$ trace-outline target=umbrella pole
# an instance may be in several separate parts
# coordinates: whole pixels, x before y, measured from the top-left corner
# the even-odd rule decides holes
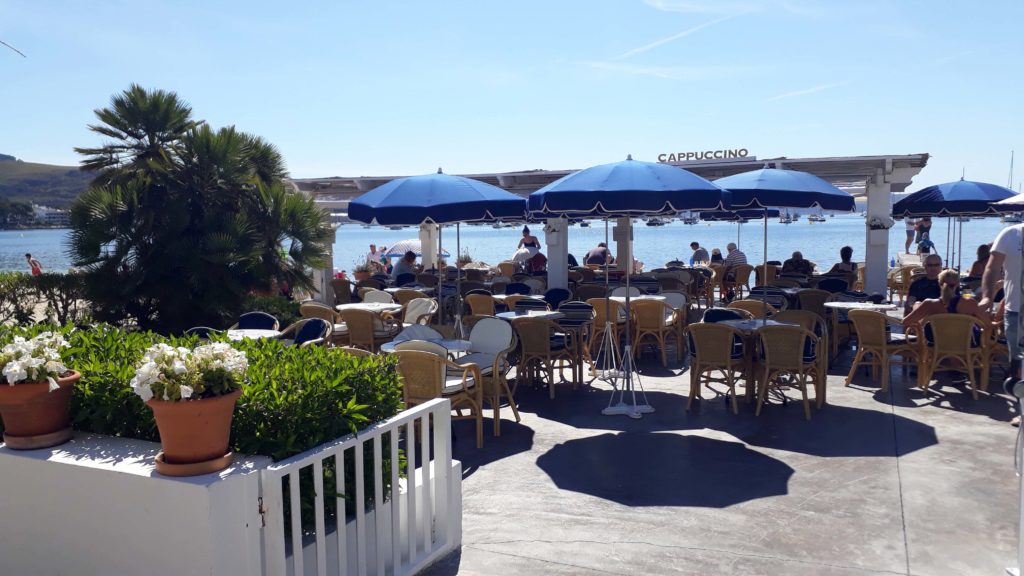
[[[616,394],[614,390],[608,406],[601,413],[607,415],[626,415],[635,419],[640,419],[644,413],[654,413],[654,408],[648,404],[639,377],[635,377],[636,385],[640,387],[644,404],[637,404],[636,392],[634,384],[634,374],[635,370],[633,359],[631,335],[630,284],[630,276],[633,271],[633,262],[631,261],[626,263],[626,289],[625,304],[627,312],[626,319],[626,342],[623,350],[622,363],[622,371],[623,385],[619,394],[620,399],[618,403],[613,405]],[[628,391],[631,396],[632,406],[625,404],[625,396]],[[631,219],[627,217],[627,232],[631,232]],[[633,260],[632,247],[629,248],[629,259]]]
[[[762,281],[763,286],[767,286],[767,260],[768,238],[768,208],[764,207],[763,246],[763,254]],[[766,325],[767,319],[767,291],[762,291],[763,307],[763,325]]]
[[[962,250],[962,236],[963,222],[959,222],[958,245],[958,256],[957,271],[961,270]]]
[[[951,223],[952,225],[951,219],[947,216],[947,238],[945,256],[945,262],[948,266],[949,263],[950,253],[949,251],[950,247]],[[930,232],[929,234],[929,241],[930,239]]]
[[[439,324],[444,326],[444,308],[443,304],[444,298],[443,293],[444,273],[441,267],[442,255],[442,236],[443,226],[438,224],[438,233],[437,256],[435,262],[435,268],[438,274],[437,291],[437,295],[439,319]]]
[[[619,364],[618,351],[618,342],[613,333],[613,325],[610,316],[611,312],[610,299],[610,287],[608,274],[610,267],[607,256],[603,264],[605,275],[605,315],[606,319],[601,347],[598,352],[600,360],[600,366],[598,366],[597,377],[610,383],[615,390],[620,373],[618,369]],[[607,248],[609,241],[609,229],[607,216],[605,218],[605,244]],[[613,390],[613,400],[615,394]]]
[[[461,292],[461,271],[458,265],[459,259],[461,258],[460,235],[460,223],[456,222],[457,244],[457,252],[455,270],[456,268],[456,298],[454,335],[456,339],[463,339],[463,330],[461,318],[462,307]]]

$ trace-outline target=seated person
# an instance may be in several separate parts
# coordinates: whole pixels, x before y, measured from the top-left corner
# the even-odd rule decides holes
[[[724,264],[724,259],[719,248],[714,248],[711,253],[710,260],[711,264]]]
[[[601,242],[594,248],[588,251],[584,258],[584,264],[593,264],[602,266],[606,264],[611,264],[614,260],[609,249],[607,247],[607,243]]]
[[[787,274],[799,274],[807,276],[810,276],[813,272],[814,265],[808,260],[804,259],[800,251],[794,251],[791,258],[785,261],[782,266],[782,273]]]
[[[977,259],[971,266],[968,276],[974,278],[981,278],[989,259],[991,250],[991,244],[981,244],[977,250]]]
[[[992,323],[992,315],[979,306],[977,300],[959,295],[959,275],[957,271],[949,269],[939,274],[938,281],[940,288],[940,294],[938,298],[930,298],[922,300],[914,304],[913,310],[904,317],[903,324],[904,328],[918,327],[929,317],[936,314],[951,313],[973,315],[986,324]],[[931,341],[930,335],[926,333],[926,338]]]
[[[941,257],[935,254],[930,254],[924,258],[924,265],[926,276],[918,279],[912,282],[908,289],[907,296],[905,303],[905,313],[909,313],[912,309],[914,303],[928,299],[935,299],[940,297],[941,292],[938,280],[938,276],[942,269],[942,264]]]
[[[415,264],[416,254],[411,251],[407,251],[399,261],[394,266],[392,270],[392,278],[396,278],[401,274],[407,273],[416,274],[418,270]]]
[[[568,266],[575,268],[575,267],[579,267],[579,263],[576,258],[572,253],[569,253],[567,257],[567,262]]]
[[[853,248],[849,246],[845,246],[841,248],[840,253],[841,261],[837,263],[829,270],[828,274],[854,274],[857,270],[857,264],[851,261],[853,252]]]

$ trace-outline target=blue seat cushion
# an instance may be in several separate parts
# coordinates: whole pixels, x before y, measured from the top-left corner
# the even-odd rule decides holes
[[[299,330],[295,337],[294,344],[297,345],[323,337],[325,330],[324,322],[318,322],[314,320],[309,320]]]

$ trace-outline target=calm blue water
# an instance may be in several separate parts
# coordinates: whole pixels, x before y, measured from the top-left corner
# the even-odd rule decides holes
[[[690,255],[689,242],[696,240],[709,249],[717,247],[725,253],[726,243],[736,241],[752,262],[762,261],[763,223],[734,224],[728,223],[701,223],[689,226],[677,221],[662,227],[649,227],[638,222],[634,227],[634,254],[649,269],[674,259],[688,261]],[[822,223],[808,224],[805,216],[798,222],[786,225],[773,220],[768,225],[769,259],[784,260],[795,250],[801,250],[805,257],[821,265],[829,266],[837,261],[840,248],[846,244],[854,247],[854,260],[863,260],[865,230],[863,218],[853,215],[841,215]],[[62,271],[69,269],[70,261],[64,253],[67,230],[40,230],[0,231],[0,270],[29,271],[23,255],[29,251],[42,262],[45,270]],[[401,240],[418,238],[418,228],[391,230],[379,227],[364,228],[360,225],[345,225],[338,229],[334,252],[334,267],[339,270],[350,270],[364,258],[370,243],[390,246]],[[488,225],[463,225],[461,229],[461,250],[475,259],[493,264],[511,257],[521,236],[520,228],[493,229]],[[965,222],[963,230],[964,266],[970,266],[978,245],[992,241],[1003,225],[995,218]],[[603,222],[594,221],[588,229],[572,225],[569,234],[569,251],[579,258],[606,237]],[[940,255],[946,254],[947,232],[945,219],[936,219],[931,236]],[[901,222],[890,230],[890,257],[903,250],[905,234]],[[456,253],[455,226],[450,226],[443,229],[443,246],[452,254]],[[542,224],[530,226],[543,243]]]

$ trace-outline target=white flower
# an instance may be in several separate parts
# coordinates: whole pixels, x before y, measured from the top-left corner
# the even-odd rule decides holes
[[[59,389],[59,386],[55,379],[51,377],[47,377],[47,380],[49,384],[49,391],[51,392],[55,390]]]
[[[184,385],[180,386],[180,394],[182,399],[186,399],[191,397],[193,393],[192,387]]]
[[[186,374],[187,370],[185,363],[180,360],[174,360],[171,365],[172,372],[177,375]]]
[[[8,363],[3,370],[3,374],[7,381],[12,385],[27,378],[28,374],[27,371],[20,362],[15,360]]]

